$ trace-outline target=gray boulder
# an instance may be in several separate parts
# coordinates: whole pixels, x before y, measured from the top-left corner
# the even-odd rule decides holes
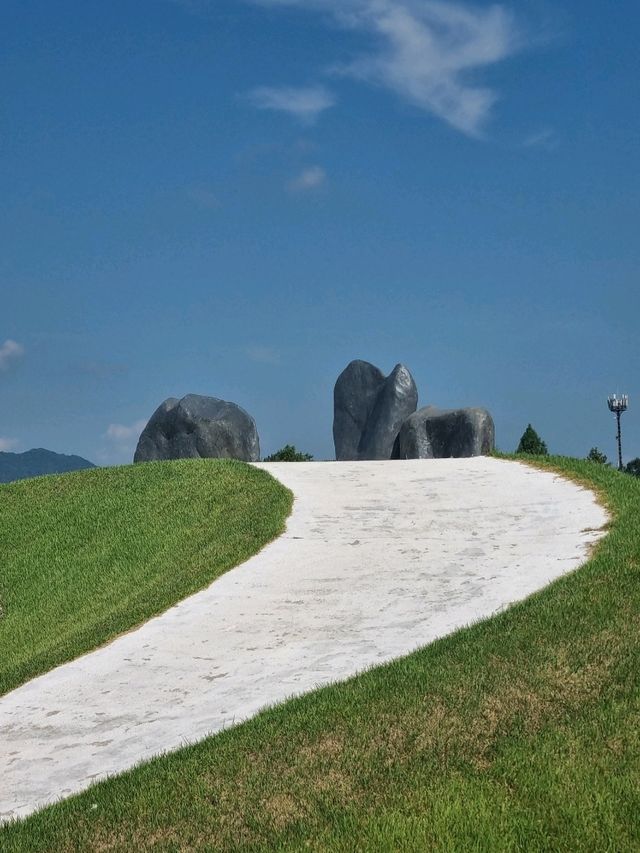
[[[249,462],[258,461],[260,456],[259,439],[254,419],[244,410],[235,404],[211,397],[196,395],[187,395],[180,400],[170,398],[163,402],[154,413],[140,436],[133,462],[140,462],[184,458],[231,458]]]
[[[478,408],[469,408],[454,410],[441,410],[429,405],[412,414],[403,424],[399,436],[399,451],[401,459],[461,458],[491,454],[495,447],[495,429],[492,417],[486,409]]]
[[[410,414],[416,410],[418,395],[414,380],[407,368],[398,363],[388,378],[375,366],[367,362],[356,360],[351,362],[339,376],[334,389],[334,414],[333,433],[337,460],[386,460],[399,457],[398,434],[403,423]]]

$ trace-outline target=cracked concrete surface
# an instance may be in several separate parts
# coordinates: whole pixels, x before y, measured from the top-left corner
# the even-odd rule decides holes
[[[260,465],[292,489],[297,499],[285,534],[253,558],[215,581],[211,586],[108,645],[37,678],[0,698],[0,821],[25,816],[44,805],[87,788],[93,782],[248,718],[264,707],[402,655],[523,598],[584,562],[608,518],[591,492],[553,474],[494,458],[457,460],[339,463],[276,463]]]

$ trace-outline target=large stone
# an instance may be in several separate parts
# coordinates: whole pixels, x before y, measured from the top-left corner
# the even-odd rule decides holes
[[[399,457],[398,436],[402,424],[410,414],[416,410],[418,395],[415,383],[408,369],[399,363],[387,378],[375,365],[357,359],[351,362],[340,375],[334,388],[334,414],[333,433],[337,460],[386,460]]]
[[[495,449],[495,429],[493,420],[489,412],[482,408],[469,408],[454,410],[441,410],[431,405],[419,410],[410,416],[403,424],[399,436],[399,454],[402,459],[460,458],[487,455]]]
[[[140,436],[133,462],[139,462],[183,458],[231,458],[249,462],[258,461],[260,457],[259,439],[254,419],[244,410],[235,404],[211,397],[196,395],[187,395],[180,400],[170,398],[163,402],[154,413]]]
[[[366,361],[356,360],[351,362],[339,376],[334,389],[334,410],[333,433],[337,460],[341,461],[358,459],[360,442],[368,420],[376,401],[378,393],[385,380],[384,374],[376,367]]]

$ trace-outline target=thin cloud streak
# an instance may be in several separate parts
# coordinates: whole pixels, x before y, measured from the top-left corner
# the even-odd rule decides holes
[[[0,347],[0,371],[4,371],[8,370],[11,364],[24,355],[25,349],[21,344],[11,339],[7,339]]]
[[[549,128],[544,129],[532,134],[523,141],[523,146],[527,148],[536,148],[543,149],[548,151],[553,150],[557,147],[559,141],[557,135],[553,129]]]
[[[19,445],[19,441],[16,439],[4,437],[0,437],[0,452],[7,452],[11,451]]]
[[[220,207],[220,202],[215,193],[206,186],[198,185],[191,185],[186,190],[186,194],[189,200],[197,206],[209,210],[214,210]]]
[[[472,83],[470,77],[473,73],[503,60],[516,52],[523,44],[512,14],[501,4],[482,7],[441,0],[249,0],[260,5],[274,7],[297,7],[327,14],[333,25],[374,37],[374,45],[370,51],[350,62],[334,66],[330,72],[391,90],[404,100],[436,116],[468,136],[481,136],[499,95],[494,90]]]
[[[326,183],[327,176],[325,170],[319,166],[313,166],[303,170],[299,175],[289,182],[288,189],[293,192],[300,193],[318,189]]]
[[[117,363],[96,361],[85,361],[71,367],[75,370],[82,374],[100,380],[105,380],[123,376],[127,374],[129,370],[127,365]]]
[[[274,366],[280,365],[282,361],[281,357],[278,351],[271,347],[260,345],[252,345],[246,348],[245,353],[248,359],[256,363]]]
[[[332,107],[336,102],[335,96],[323,86],[303,87],[273,87],[261,86],[251,91],[248,96],[252,104],[258,109],[284,112],[306,125],[313,125],[322,113]]]

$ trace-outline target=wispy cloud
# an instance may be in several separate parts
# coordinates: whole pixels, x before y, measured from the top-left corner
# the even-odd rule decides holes
[[[558,138],[556,132],[550,128],[546,128],[531,134],[523,142],[523,146],[527,148],[538,148],[549,151],[558,147]]]
[[[281,357],[279,352],[272,347],[260,345],[251,345],[246,348],[245,353],[250,360],[260,364],[275,365],[281,364]]]
[[[322,85],[308,87],[258,87],[251,91],[248,96],[253,105],[259,109],[285,112],[304,124],[314,124],[320,115],[335,104],[335,96]]]
[[[305,192],[320,188],[326,183],[327,177],[325,170],[319,166],[313,166],[304,169],[294,178],[287,185],[290,191],[298,193]]]
[[[109,425],[104,436],[112,441],[119,443],[136,441],[147,423],[147,420],[139,420],[130,425],[125,425],[114,423]]]
[[[85,361],[73,366],[79,373],[100,380],[110,379],[126,375],[129,370],[127,365],[118,363],[97,361]]]
[[[11,364],[21,357],[25,353],[25,348],[19,343],[11,339],[7,339],[0,347],[0,371],[7,371]]]
[[[391,90],[403,99],[436,116],[469,136],[480,136],[490,116],[498,95],[493,89],[473,82],[473,74],[510,56],[522,46],[522,39],[512,14],[502,5],[481,6],[443,0],[249,0],[260,5],[275,7],[299,7],[309,11],[324,12],[333,25],[355,31],[371,38],[370,49],[349,62],[335,66],[332,72]]]
[[[138,439],[148,421],[140,419],[128,425],[116,423],[109,424],[103,436],[107,443],[96,452],[96,458],[103,464],[107,465],[131,462]]]
[[[209,210],[213,210],[220,207],[220,202],[217,196],[212,190],[205,186],[199,185],[193,185],[186,188],[186,194],[190,201],[191,201],[199,207]]]
[[[4,437],[0,437],[0,452],[7,452],[12,450],[19,445],[19,441],[17,439]]]

